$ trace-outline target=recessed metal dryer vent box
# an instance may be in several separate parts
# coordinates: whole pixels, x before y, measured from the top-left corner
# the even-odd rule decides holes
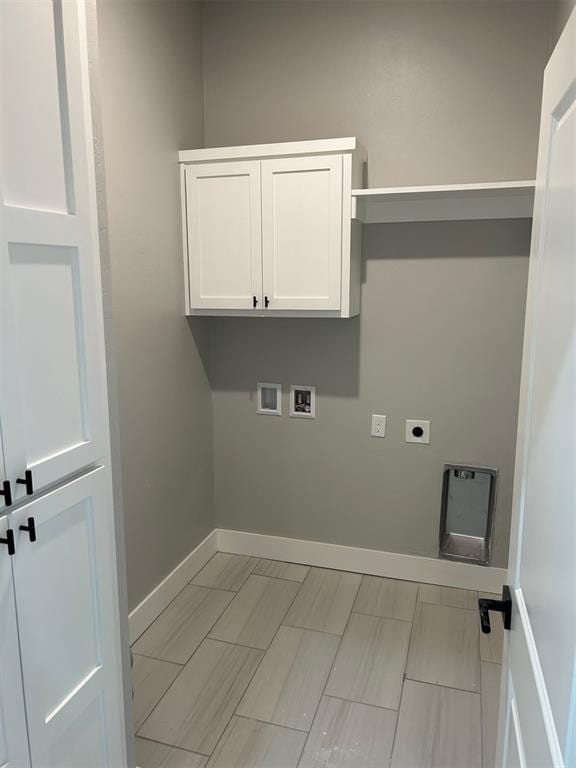
[[[450,464],[445,464],[444,471],[441,516],[440,522],[439,553],[441,558],[470,562],[478,564],[487,564],[490,560],[490,556],[496,488],[497,470],[493,469]]]

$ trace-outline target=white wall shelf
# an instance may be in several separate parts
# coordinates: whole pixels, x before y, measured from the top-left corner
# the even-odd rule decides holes
[[[411,187],[398,187],[352,190],[352,218],[367,224],[377,223],[485,219],[531,218],[533,206],[535,181],[511,181],[509,182],[481,183],[457,185]]]

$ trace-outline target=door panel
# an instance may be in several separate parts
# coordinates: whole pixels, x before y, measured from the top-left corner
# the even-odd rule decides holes
[[[59,85],[62,75],[58,70],[63,62],[59,62],[62,28],[57,9],[50,0],[37,0],[32,3],[3,0],[4,53],[3,101],[11,107],[3,112],[2,163],[5,171],[4,184],[4,200],[8,205],[64,212],[68,211],[65,157],[70,148],[62,146],[66,130],[66,105],[60,101]]]
[[[185,173],[190,299],[191,308],[252,309],[254,296],[260,305],[262,289],[261,242],[260,161],[206,164],[185,167]]]
[[[555,766],[575,765],[576,755],[576,566],[574,555],[576,548],[576,475],[574,471],[576,456],[576,235],[573,216],[576,209],[576,11],[571,17],[545,71],[528,293],[519,419],[509,577],[514,599],[512,627],[506,643],[498,757],[498,765]]]
[[[101,343],[96,329],[100,320],[97,281],[97,238],[87,75],[82,55],[82,20],[76,2],[4,0],[0,5],[1,82],[3,93],[1,148],[3,162],[0,261],[0,350],[6,363],[0,384],[0,407],[7,474],[13,481],[31,468],[36,491],[99,461],[105,453],[103,432]],[[16,498],[26,496],[22,485],[13,485]]]
[[[115,599],[116,577],[114,562],[110,557],[114,540],[111,517],[107,512],[111,502],[107,470],[100,468],[24,506],[13,514],[15,530],[33,516],[38,538],[32,543],[27,532],[18,530],[16,554],[13,559],[19,629],[32,761],[47,768],[86,765],[115,767],[122,764],[120,751],[122,722],[118,648],[119,642],[117,608]]]
[[[0,721],[0,768],[26,768],[30,765],[28,747],[17,630],[14,590],[11,561],[5,546],[1,544],[0,549]],[[9,524],[9,517],[0,517],[0,537],[4,538]]]
[[[342,156],[337,156],[272,159],[262,161],[262,212],[264,295],[269,299],[269,309],[300,310],[336,310],[340,308],[342,228]]]
[[[86,392],[79,277],[78,250],[74,248],[41,245],[11,244],[9,248],[9,267],[15,336],[18,344],[18,371],[23,403],[22,421],[28,464],[34,466],[51,456],[65,452],[73,446],[81,446],[88,438],[84,415],[89,411]]]

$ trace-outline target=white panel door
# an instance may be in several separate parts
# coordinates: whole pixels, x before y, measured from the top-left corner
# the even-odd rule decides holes
[[[12,514],[12,524],[17,534],[13,565],[26,706],[32,763],[37,768],[120,768],[126,764],[122,749],[123,719],[120,663],[117,649],[120,643],[116,585],[113,520],[109,512],[112,502],[107,468],[98,468],[24,506]],[[35,530],[35,542],[29,530],[21,530],[20,526],[30,527],[32,519]]]
[[[55,0],[1,0],[0,25],[2,107],[0,130],[2,212],[0,222],[0,349],[2,356],[0,403],[6,466],[16,497],[23,497],[30,490],[15,481],[31,469],[34,491],[52,484],[99,460],[105,453],[103,434],[101,345],[97,330],[100,320],[99,291],[97,284],[97,231],[86,50],[83,9],[78,3]]]
[[[189,299],[191,308],[216,309],[260,309],[262,293],[260,168],[259,161],[204,164],[184,167],[187,221]]]
[[[523,363],[509,575],[513,601],[512,624],[505,647],[497,765],[535,768],[576,766],[576,11],[570,20],[547,67],[544,84]]]
[[[341,303],[342,224],[342,157],[338,155],[273,159],[262,161],[262,222],[263,244],[263,277],[265,304],[269,309],[288,310],[339,310]]]
[[[11,560],[6,544],[0,544],[0,768],[26,768],[30,765],[21,672]],[[0,517],[0,538],[6,538],[11,524],[8,517]]]

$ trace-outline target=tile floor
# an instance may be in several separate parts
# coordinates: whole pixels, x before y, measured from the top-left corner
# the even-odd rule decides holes
[[[137,763],[142,768],[446,768],[492,768],[494,760],[502,638],[501,622],[492,621],[493,633],[487,637],[479,632],[476,592],[401,581],[228,554],[217,553],[133,645]]]

